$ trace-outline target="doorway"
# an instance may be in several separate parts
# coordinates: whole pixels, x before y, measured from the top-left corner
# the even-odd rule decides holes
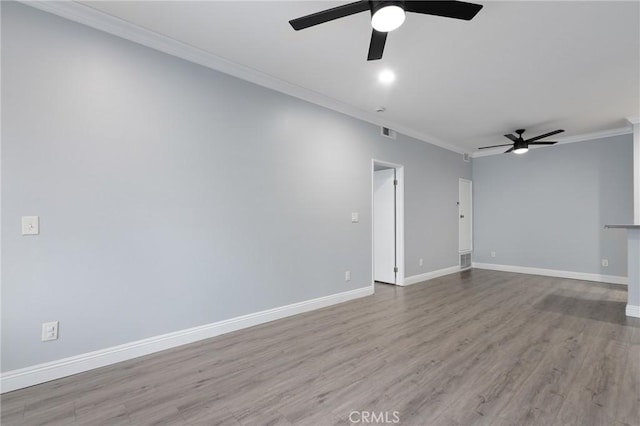
[[[373,159],[372,170],[372,262],[373,266],[372,271],[373,281],[397,285],[404,285],[404,170],[403,166]]]
[[[459,254],[470,253],[472,250],[473,236],[472,227],[472,183],[470,180],[459,178],[459,200],[458,204],[459,210]]]

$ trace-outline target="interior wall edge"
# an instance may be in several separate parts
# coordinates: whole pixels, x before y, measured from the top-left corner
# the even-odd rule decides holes
[[[621,276],[607,275],[570,271],[548,269],[510,265],[505,265],[473,262],[471,267],[478,269],[492,270],[496,271],[520,273],[524,274],[537,275],[561,278],[565,278],[586,281],[598,282],[623,285],[627,285],[627,277]]]

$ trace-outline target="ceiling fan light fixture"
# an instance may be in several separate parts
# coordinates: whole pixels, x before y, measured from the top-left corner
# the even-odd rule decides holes
[[[473,19],[483,6],[479,4],[469,3],[462,1],[401,0],[360,0],[344,4],[294,19],[288,22],[296,31],[368,11],[371,15],[372,28],[367,61],[374,61],[382,58],[388,33],[400,27],[405,20],[405,12],[415,14],[428,15],[465,20],[467,21]]]
[[[513,143],[511,143],[481,147],[477,149],[486,149],[511,146],[505,153],[523,154],[529,151],[529,146],[534,145],[538,146],[543,145],[554,145],[559,142],[553,141],[541,141],[541,139],[564,132],[566,130],[560,129],[534,137],[525,140],[522,136],[526,129],[518,129],[514,132],[518,135],[508,134],[503,135]]]
[[[390,32],[400,27],[403,23],[405,19],[405,11],[401,6],[394,4],[386,5],[376,10],[373,14],[371,20],[372,27],[379,32]]]
[[[527,152],[528,152],[529,148],[528,147],[528,143],[524,140],[523,139],[522,134],[523,134],[525,130],[523,129],[520,129],[515,131],[518,135],[518,139],[514,142],[513,151],[516,154],[523,154]]]

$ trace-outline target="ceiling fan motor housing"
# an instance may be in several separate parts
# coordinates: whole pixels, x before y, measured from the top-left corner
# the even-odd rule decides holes
[[[378,11],[384,7],[395,5],[405,10],[404,4],[405,2],[404,1],[388,0],[374,0],[370,1],[371,14],[372,16]]]
[[[528,149],[528,144],[520,137],[514,144],[513,148],[514,150],[523,149]]]

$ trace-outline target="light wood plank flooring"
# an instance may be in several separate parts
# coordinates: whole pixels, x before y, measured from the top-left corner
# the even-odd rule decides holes
[[[640,322],[624,317],[626,288],[622,286],[499,272],[474,270],[403,288],[377,284],[375,295],[96,370],[2,395],[2,425],[78,424],[89,425],[201,424],[206,425],[323,425],[348,424],[351,411],[387,413],[391,422],[396,411],[402,425],[640,425]],[[350,420],[361,421],[361,413]]]

